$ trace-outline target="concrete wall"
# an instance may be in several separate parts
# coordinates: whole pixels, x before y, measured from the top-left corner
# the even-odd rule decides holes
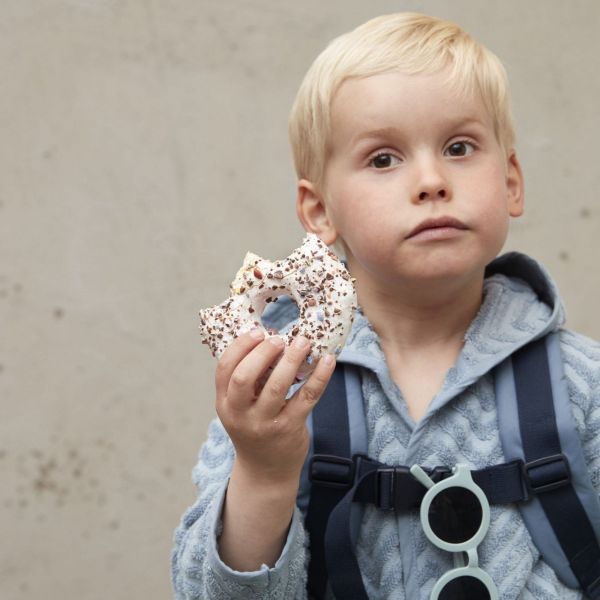
[[[600,78],[598,74],[600,4],[591,1],[523,0],[386,1],[164,0],[3,0],[0,16],[0,432],[0,597],[4,600],[29,598],[94,600],[161,599],[170,598],[169,565],[172,531],[195,495],[189,475],[213,412],[212,375],[215,363],[197,337],[197,309],[222,300],[247,248],[274,259],[289,254],[303,234],[294,216],[295,181],[287,143],[286,116],[304,71],[329,39],[376,15],[408,8],[457,20],[502,57],[512,80],[520,157],[527,177],[527,215],[516,222],[507,247],[531,253],[552,271],[564,296],[571,328],[600,339],[597,309],[600,287],[595,258],[600,250],[600,222],[598,153]]]

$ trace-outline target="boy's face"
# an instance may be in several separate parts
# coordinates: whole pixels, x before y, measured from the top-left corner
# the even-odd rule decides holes
[[[338,236],[344,240],[351,272],[361,281],[370,278],[373,284],[388,288],[395,285],[482,277],[484,267],[500,252],[507,236],[509,216],[520,216],[523,210],[523,181],[516,155],[504,155],[495,136],[492,122],[479,97],[460,97],[445,83],[443,74],[427,75],[409,75],[393,72],[343,82],[332,103],[332,132],[322,196],[309,182],[305,182],[309,198],[314,192],[313,203],[306,203],[305,218],[318,217],[317,233],[329,244]],[[424,220],[450,217],[461,222],[464,228],[430,229],[418,235],[410,235]],[[318,215],[314,197],[320,200],[322,214]],[[302,220],[302,200],[298,206]]]

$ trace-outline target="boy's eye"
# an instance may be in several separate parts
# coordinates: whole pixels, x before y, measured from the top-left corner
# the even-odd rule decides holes
[[[382,152],[370,159],[369,164],[373,166],[378,169],[387,168],[400,161],[398,158],[387,152]],[[395,163],[392,161],[398,161]]]
[[[464,156],[471,154],[474,150],[474,146],[470,143],[465,141],[459,141],[453,143],[448,147],[446,152],[451,156],[459,157]]]

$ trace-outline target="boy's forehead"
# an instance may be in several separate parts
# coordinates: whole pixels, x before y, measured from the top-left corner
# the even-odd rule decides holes
[[[414,126],[437,127],[450,127],[468,125],[487,127],[491,125],[491,119],[479,94],[460,90],[455,86],[451,85],[442,73],[409,75],[397,72],[390,72],[367,77],[347,79],[339,87],[331,103],[331,135],[339,142],[353,142],[370,137],[385,136]]]

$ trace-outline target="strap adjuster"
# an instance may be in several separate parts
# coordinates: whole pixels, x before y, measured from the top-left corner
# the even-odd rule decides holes
[[[309,465],[309,479],[311,483],[325,487],[340,489],[346,489],[351,488],[354,482],[355,466],[352,459],[343,457],[320,454],[316,454],[311,459]]]
[[[523,473],[526,484],[529,490],[533,493],[537,494],[549,491],[568,485],[571,481],[571,472],[567,458],[561,453],[523,463]]]

